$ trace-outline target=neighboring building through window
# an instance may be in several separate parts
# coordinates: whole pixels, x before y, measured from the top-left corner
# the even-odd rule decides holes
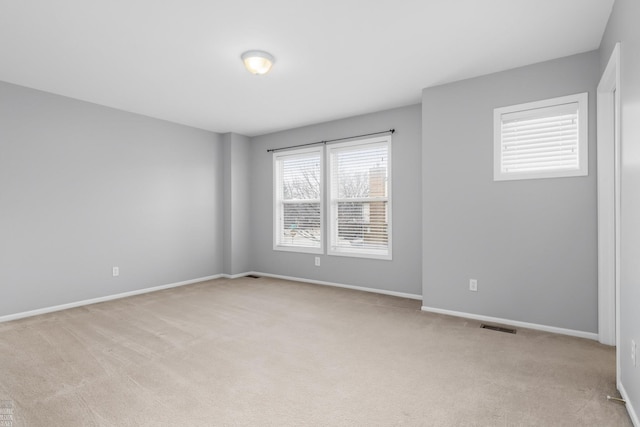
[[[384,259],[391,259],[391,152],[390,147],[391,135],[350,142],[328,145],[327,150],[329,166],[329,255],[351,256]]]
[[[323,227],[323,205],[322,201],[323,163],[323,152],[321,147],[274,153],[274,249],[313,253],[323,253],[322,237]]]
[[[588,93],[574,95],[494,109],[494,180],[508,180],[584,176],[588,174]]]

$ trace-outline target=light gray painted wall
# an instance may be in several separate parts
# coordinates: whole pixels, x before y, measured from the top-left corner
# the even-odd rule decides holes
[[[224,205],[225,215],[224,238],[224,273],[230,275],[245,273],[251,271],[250,258],[250,179],[251,172],[249,167],[250,161],[250,141],[248,137],[232,133],[222,135],[224,148]]]
[[[421,255],[420,152],[421,130],[420,105],[405,107],[271,134],[252,138],[251,147],[252,250],[250,263],[255,271],[261,272],[413,294],[418,296],[421,291]],[[389,261],[321,255],[321,267],[314,267],[314,255],[277,251],[273,251],[273,187],[272,154],[265,151],[270,148],[276,148],[386,130],[396,128],[392,143],[393,203],[393,260]]]
[[[0,316],[213,275],[222,271],[222,146],[216,134],[5,83],[0,83],[0,293]],[[120,266],[120,277],[112,278],[112,266]]]
[[[598,52],[587,53],[427,89],[423,91],[422,115],[423,119],[423,306],[597,333],[596,165],[595,90],[598,80]],[[589,177],[493,182],[493,108],[589,91]],[[478,292],[469,292],[469,278],[478,279]]]
[[[621,151],[622,155],[621,184],[621,226],[620,327],[621,381],[637,417],[640,410],[640,368],[632,366],[630,344],[632,339],[640,346],[640,261],[640,175],[640,27],[637,22],[640,15],[640,3],[636,0],[616,0],[600,49],[601,66],[599,71],[603,72],[608,62],[616,42],[621,42],[621,83],[620,96],[622,113],[621,118]]]

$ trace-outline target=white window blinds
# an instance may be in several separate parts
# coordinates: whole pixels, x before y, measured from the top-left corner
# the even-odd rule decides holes
[[[328,149],[330,174],[330,233],[329,254],[375,258],[391,259],[391,247],[390,194],[391,184],[390,161],[390,136],[353,142],[330,145]]]
[[[555,177],[586,175],[587,157],[587,93],[498,109],[494,111],[495,140],[494,144],[495,156],[494,179],[499,180]]]
[[[274,216],[274,249],[318,253],[322,253],[322,150],[318,148],[291,151],[284,154],[274,154],[274,187],[275,191]]]

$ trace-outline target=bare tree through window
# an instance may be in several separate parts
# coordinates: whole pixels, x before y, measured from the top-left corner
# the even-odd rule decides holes
[[[316,153],[306,155],[284,157],[279,164],[281,169],[281,178],[280,182],[282,194],[280,210],[280,233],[279,240],[281,244],[292,246],[309,247],[320,247],[321,237],[321,169],[320,156]]]

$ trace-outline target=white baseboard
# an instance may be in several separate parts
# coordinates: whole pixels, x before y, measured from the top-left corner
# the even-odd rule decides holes
[[[393,296],[418,300],[423,300],[421,295],[405,293],[393,291],[372,288],[357,286],[343,284],[309,279],[272,274],[259,272],[252,272],[246,274],[249,274],[285,280],[296,281],[306,283],[343,288],[362,291],[376,293]]]
[[[137,290],[101,297],[85,300],[39,309],[18,313],[2,316],[0,316],[0,323],[38,315],[59,311],[71,308],[79,307],[112,300],[119,299],[142,294],[191,284],[220,278],[224,276],[219,274],[217,275],[209,276],[170,284],[153,287]]]
[[[572,336],[594,340],[598,341],[598,334],[587,332],[537,324],[513,320],[461,312],[423,306],[422,307],[422,311],[448,315],[501,324],[537,330]]]
[[[640,420],[637,413],[634,408],[624,387],[622,383],[618,383],[618,389],[623,400],[625,400],[625,406],[634,426],[636,427],[640,427]]]
[[[255,272],[247,272],[232,275],[226,274],[220,274],[164,285],[137,290],[85,300],[54,306],[2,316],[0,316],[0,323],[68,309],[83,306],[119,299],[128,297],[162,290],[220,278],[231,279],[237,279],[251,274],[262,276],[309,283],[338,287],[384,294],[401,297],[421,300],[422,296],[391,291],[325,282],[272,274]]]
[[[253,274],[250,272],[246,272],[242,273],[230,275],[228,274],[219,274],[220,278],[231,279],[235,279],[247,276],[248,275]]]

